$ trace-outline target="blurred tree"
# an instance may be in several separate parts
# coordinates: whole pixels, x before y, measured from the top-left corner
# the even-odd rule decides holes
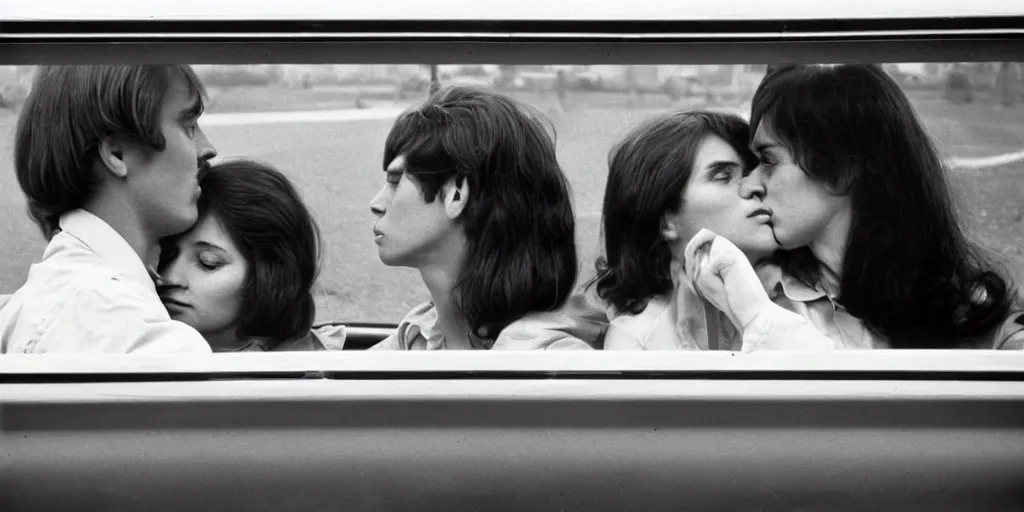
[[[514,86],[516,71],[516,65],[499,65],[499,76],[495,84],[497,88],[504,90],[513,88]]]
[[[430,79],[429,94],[432,95],[437,92],[440,88],[439,75],[439,66],[435,64],[429,66],[430,68]]]
[[[565,69],[558,69],[556,72],[555,88],[556,92],[556,97],[560,107],[564,109],[569,87],[569,78]]]
[[[998,72],[997,83],[997,87],[1000,93],[1002,104],[1006,107],[1013,107],[1016,103],[1016,80],[1014,80],[1013,63],[1009,62],[1002,62]]]
[[[639,78],[637,75],[637,66],[631,65],[626,65],[624,71],[626,87],[628,92],[627,104],[630,106],[635,106],[642,103],[643,96],[639,82]]]
[[[948,72],[944,93],[945,98],[956,104],[969,103],[973,102],[973,92],[972,81],[965,66],[956,65]]]

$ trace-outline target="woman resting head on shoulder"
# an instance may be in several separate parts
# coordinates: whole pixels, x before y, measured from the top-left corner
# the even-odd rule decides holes
[[[608,350],[747,349],[764,343],[740,338],[739,324],[750,321],[719,313],[693,284],[694,268],[698,246],[714,241],[717,249],[724,246],[750,270],[745,276],[751,286],[761,286],[752,266],[771,257],[778,248],[770,223],[771,213],[756,195],[740,196],[740,182],[757,161],[747,147],[750,126],[738,115],[708,111],[685,111],[657,117],[633,129],[610,153],[608,178],[604,197],[602,230],[606,255],[597,262],[596,290],[608,307],[609,327],[603,345]]]
[[[344,341],[344,328],[326,327],[311,331],[315,316],[315,305],[311,291],[318,275],[321,251],[319,230],[312,216],[290,180],[273,167],[250,160],[233,160],[213,165],[201,179],[202,193],[199,200],[199,220],[191,230],[163,241],[160,261],[158,291],[172,318],[190,325],[201,333],[215,351],[293,351],[342,349]]]
[[[773,231],[785,251],[780,258],[785,279],[804,287],[803,299],[790,304],[799,310],[820,310],[830,336],[867,338],[861,345],[901,348],[1020,348],[1024,343],[1024,333],[1011,285],[966,236],[960,220],[949,178],[938,153],[906,95],[879,65],[852,64],[848,65],[789,65],[770,68],[753,97],[751,123],[754,132],[750,144],[760,163],[744,180],[744,194],[763,196],[763,203],[772,210]],[[854,335],[859,321],[864,332]]]
[[[574,287],[577,271],[574,218],[569,185],[557,161],[549,124],[538,112],[504,95],[454,85],[437,91],[423,105],[398,117],[387,138],[382,163],[384,186],[369,205],[376,218],[373,229],[379,256],[384,265],[417,268],[432,299],[408,312],[395,334],[372,348],[388,350],[491,349],[588,349],[592,346],[569,333],[571,319],[559,311]]]

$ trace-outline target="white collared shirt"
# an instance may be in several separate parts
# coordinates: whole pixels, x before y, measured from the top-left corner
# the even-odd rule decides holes
[[[0,308],[0,353],[71,353],[94,354],[156,353],[211,353],[210,347],[198,332],[186,324],[172,320],[158,297],[154,284],[143,262],[125,240],[107,223],[84,209],[66,212],[59,221],[60,231],[48,243],[41,262],[32,265],[25,284]]]
[[[820,332],[836,342],[837,348],[846,349],[886,349],[890,348],[887,340],[871,332],[860,319],[851,315],[835,298],[837,294],[831,291],[838,289],[839,285],[828,273],[818,286],[811,287],[791,276],[784,274],[779,267],[771,265],[759,268],[759,275],[765,288],[773,302],[807,319]]]
[[[571,298],[560,310],[546,312],[532,312],[506,326],[498,335],[489,350],[593,350],[592,341],[598,337],[600,329],[567,311],[574,306]],[[373,346],[370,350],[446,350],[448,346],[440,325],[437,311],[432,302],[426,302],[415,307],[401,321],[395,333]],[[482,340],[476,337],[476,345],[482,345]]]
[[[709,350],[714,345],[718,350],[751,351],[770,349],[779,350],[815,350],[888,348],[887,342],[871,334],[858,319],[850,315],[821,289],[809,287],[782,273],[776,265],[758,267],[757,273],[762,285],[778,308],[770,308],[755,318],[745,332],[740,333],[723,314],[685,287],[677,285],[673,293],[652,298],[640,314],[628,314],[608,307],[610,325],[605,340],[605,350]],[[709,342],[712,337],[717,341],[713,344]]]

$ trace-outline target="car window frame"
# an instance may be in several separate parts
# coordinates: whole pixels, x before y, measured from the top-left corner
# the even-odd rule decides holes
[[[247,64],[252,63],[472,63],[605,64],[760,64],[785,62],[905,62],[1000,61],[1024,55],[1024,11],[1020,7],[1009,15],[987,16],[881,18],[877,16],[843,19],[731,18],[702,10],[704,19],[667,14],[663,19],[576,20],[576,24],[540,19],[527,20],[439,18],[361,19],[322,16],[299,20],[275,19],[251,10],[230,20],[176,19],[167,15],[128,20],[100,11],[72,11],[52,16],[5,13],[5,31],[0,36],[0,65],[135,63]],[[73,375],[134,375],[144,378],[207,375],[371,376],[375,375],[485,375],[527,378],[552,374],[623,376],[706,378],[712,372],[767,376],[813,371],[814,378],[883,377],[886,370],[904,379],[915,374],[954,379],[969,370],[1014,379],[1020,377],[1024,354],[971,351],[927,351],[818,354],[652,353],[504,353],[500,356],[480,353],[392,354],[359,355],[349,352],[339,353],[216,354],[212,356],[0,356],[0,378],[10,381],[58,379]],[[353,326],[378,334],[391,325]]]

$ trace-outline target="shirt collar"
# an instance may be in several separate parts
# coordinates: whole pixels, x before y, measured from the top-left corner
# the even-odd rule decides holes
[[[140,284],[156,293],[154,278],[139,256],[123,237],[108,224],[97,216],[83,209],[76,209],[64,213],[59,220],[59,224],[61,231],[79,240],[112,268],[127,278]]]
[[[444,348],[445,342],[442,332],[440,328],[439,319],[436,308],[431,303],[428,311],[420,319],[414,319],[413,323],[419,330],[419,336],[423,337],[428,350],[435,350]]]
[[[423,314],[409,320],[410,325],[418,329],[418,336],[424,338],[427,350],[433,350],[446,349],[446,340],[440,326],[439,316],[436,308],[431,301]],[[480,338],[471,331],[467,333],[472,350],[486,350],[491,348],[494,343],[494,339],[488,339]],[[415,335],[409,339],[415,339]]]
[[[776,265],[764,265],[757,268],[757,273],[762,282],[765,290],[769,292],[770,297],[774,300],[780,293],[790,300],[797,302],[810,302],[825,298],[834,299],[836,294],[827,292],[838,288],[832,275],[826,271],[823,275],[823,282],[815,286],[809,286],[793,276],[783,273],[780,267]]]

